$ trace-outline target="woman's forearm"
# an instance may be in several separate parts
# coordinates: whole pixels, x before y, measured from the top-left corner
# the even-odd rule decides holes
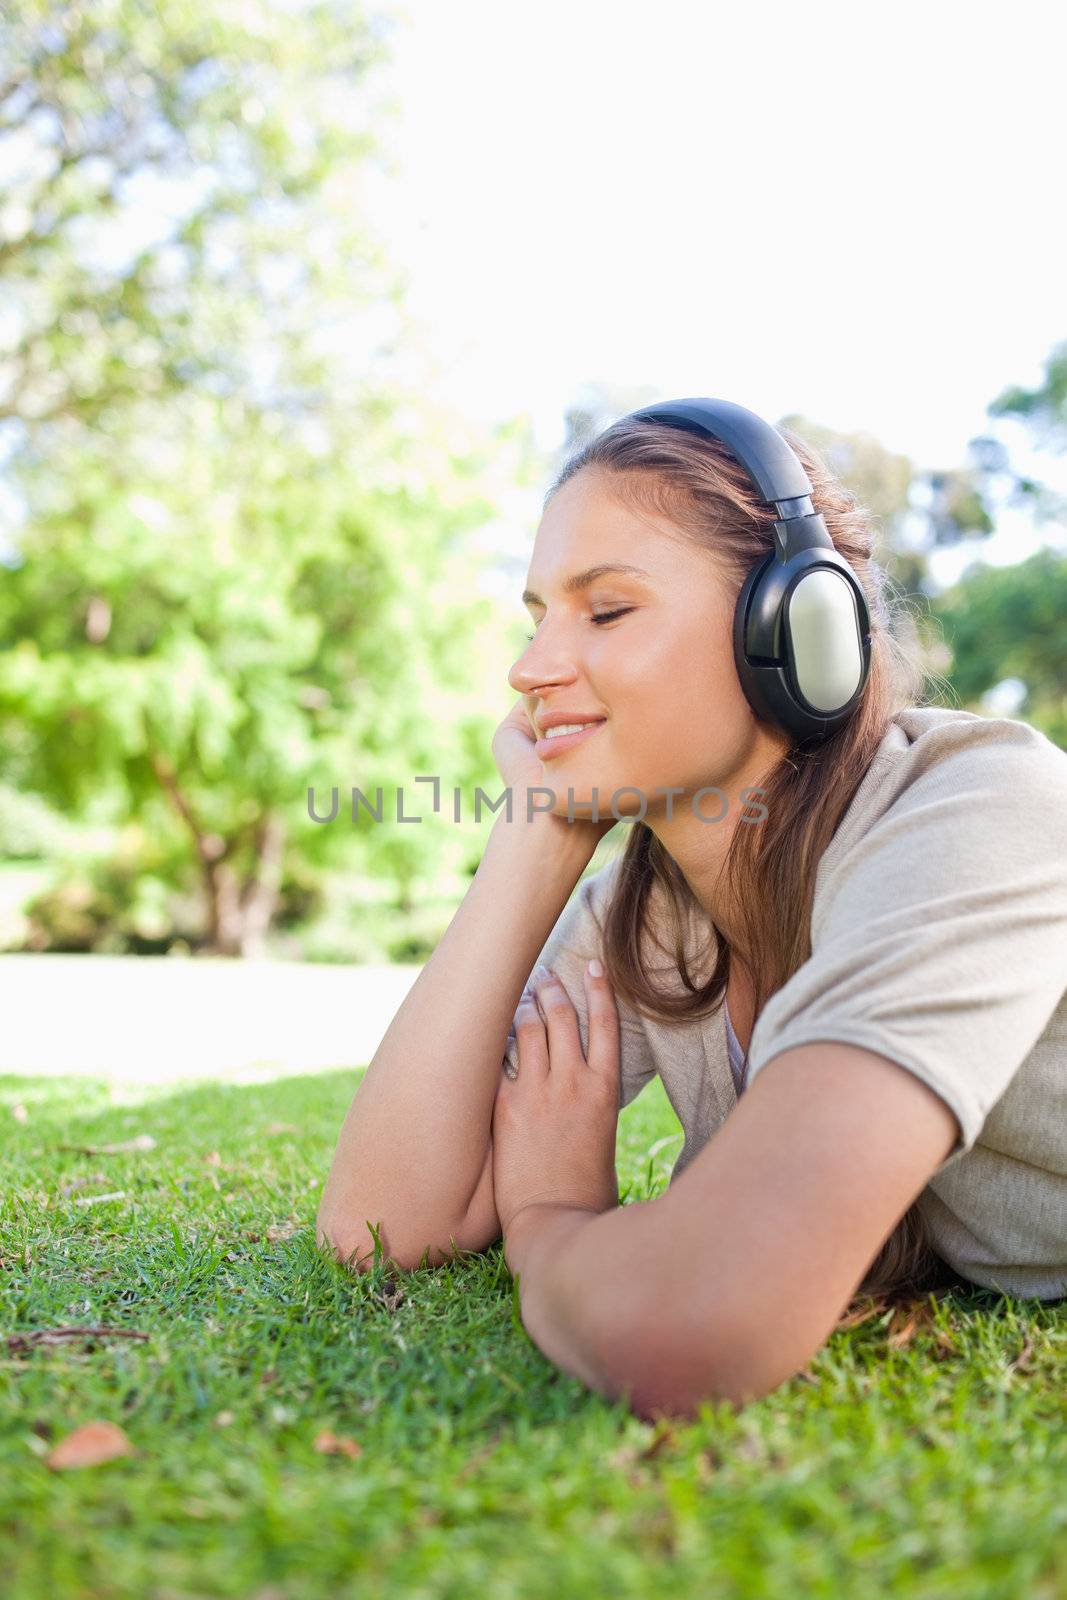
[[[597,1345],[595,1307],[585,1298],[568,1295],[562,1254],[576,1243],[575,1236],[601,1215],[581,1207],[537,1205],[519,1213],[508,1229],[504,1242],[505,1261],[517,1281],[523,1324],[534,1343],[555,1364],[595,1389],[606,1392],[606,1375],[600,1370]]]
[[[563,1205],[531,1206],[514,1218],[505,1237],[505,1259],[518,1284],[522,1321],[531,1339],[549,1360],[605,1397],[640,1404],[646,1389],[637,1334],[648,1320],[648,1300],[654,1293],[655,1260],[662,1255],[662,1241],[654,1214],[655,1201],[615,1207],[600,1213]]]
[[[415,1265],[426,1247],[431,1266],[444,1258],[451,1237],[458,1234],[486,1159],[493,1108],[507,1036],[524,984],[594,851],[586,833],[547,813],[525,820],[522,795],[515,795],[513,821],[498,816],[472,882],[451,923],[401,1005],[358,1088],[343,1125],[319,1211],[319,1237],[328,1237],[343,1256],[370,1257],[374,1246],[367,1222],[380,1226],[382,1247],[402,1265]]]

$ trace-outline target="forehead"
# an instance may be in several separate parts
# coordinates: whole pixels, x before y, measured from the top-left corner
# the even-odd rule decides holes
[[[541,596],[548,587],[559,587],[563,593],[573,592],[575,579],[604,564],[620,564],[641,570],[630,573],[605,572],[602,579],[657,587],[681,580],[699,566],[706,572],[708,556],[668,522],[629,505],[594,473],[585,469],[555,492],[545,509],[536,534],[530,565],[526,598]]]
[[[620,488],[613,488],[609,480],[599,472],[586,468],[567,481],[551,498],[543,513],[538,534],[594,537],[609,530],[636,538],[648,535],[649,521],[628,504]]]

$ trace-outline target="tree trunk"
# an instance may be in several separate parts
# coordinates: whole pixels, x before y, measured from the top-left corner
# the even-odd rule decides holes
[[[236,957],[242,955],[241,934],[243,920],[237,878],[230,863],[223,858],[204,862],[204,875],[208,915],[208,948],[215,954]]]
[[[255,823],[253,839],[253,867],[242,886],[230,859],[249,829],[241,829],[228,840],[202,828],[178,782],[175,770],[165,758],[153,752],[151,760],[159,782],[190,831],[197,850],[207,912],[207,948],[217,955],[257,959],[265,954],[265,941],[278,905],[286,829],[282,818],[277,813],[265,812]]]
[[[281,880],[286,829],[282,818],[276,813],[268,812],[261,818],[256,830],[255,843],[256,860],[253,871],[245,885],[241,900],[240,954],[247,959],[260,959],[265,953],[265,942],[278,905]]]

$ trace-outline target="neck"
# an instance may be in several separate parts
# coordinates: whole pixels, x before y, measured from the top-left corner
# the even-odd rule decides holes
[[[738,828],[760,827],[762,795],[748,793],[761,787],[788,747],[783,735],[775,739],[760,737],[744,763],[725,777],[713,781],[718,792],[701,795],[694,809],[693,796],[703,784],[673,796],[672,817],[666,815],[666,797],[655,808],[650,805],[643,820],[679,868],[697,902],[733,951],[740,944],[741,922],[736,904],[731,901],[725,871]],[[722,821],[713,820],[723,811]],[[736,892],[743,895],[743,885]]]

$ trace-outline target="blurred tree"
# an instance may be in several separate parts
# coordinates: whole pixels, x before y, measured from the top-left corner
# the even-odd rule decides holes
[[[155,8],[131,0],[31,1],[5,29],[6,80],[0,85],[0,157],[16,174],[0,217],[2,269],[13,307],[1,377],[9,474],[27,509],[0,585],[0,719],[9,781],[91,820],[182,830],[204,891],[209,947],[228,954],[258,954],[277,906],[286,860],[327,865],[361,841],[367,861],[399,882],[401,895],[446,849],[460,850],[416,775],[441,774],[449,786],[492,782],[491,719],[472,707],[471,690],[494,657],[491,607],[479,600],[464,536],[493,510],[480,491],[494,441],[467,439],[401,378],[413,365],[400,284],[362,228],[361,208],[378,108],[366,85],[387,27],[354,2],[293,7],[229,0]],[[373,799],[382,784],[385,827],[346,811],[352,784]],[[335,826],[310,819],[308,788],[325,816],[332,786],[341,790]],[[404,785],[406,815],[425,814],[425,824],[397,825],[396,788]]]
[[[285,847],[327,864],[353,831],[348,803],[353,783],[373,802],[376,785],[384,786],[384,827],[359,814],[375,865],[403,886],[428,867],[434,844],[425,825],[397,825],[395,790],[406,785],[405,815],[431,813],[432,793],[411,783],[416,774],[472,775],[461,713],[489,604],[459,600],[452,587],[467,566],[448,544],[464,517],[424,496],[362,487],[330,464],[310,460],[291,443],[263,454],[259,472],[246,471],[232,433],[213,427],[218,402],[206,404],[199,434],[173,442],[155,483],[140,463],[127,490],[113,462],[83,459],[68,492],[26,531],[22,560],[0,588],[0,725],[18,781],[68,812],[101,820],[143,819],[147,828],[166,826],[157,801],[164,796],[196,855],[209,912],[209,943],[222,953],[259,950],[276,906]],[[332,786],[342,794],[334,827],[316,824],[308,814],[308,787],[317,786],[316,815],[327,815]]]
[[[1055,346],[1047,359],[1042,383],[1030,390],[1017,385],[1006,387],[987,409],[991,417],[1016,419],[1029,430],[1037,446],[1062,457],[1067,448],[1067,340]],[[1053,521],[1062,529],[1067,520],[1067,497],[1027,474],[1014,468],[1009,450],[997,440],[974,440],[975,446],[986,446],[984,464],[990,476],[999,475],[1009,481],[1010,488],[1009,506],[1026,508],[1038,524]]]
[[[1067,637],[1062,620],[1067,613],[1067,558],[1046,547],[1016,565],[995,568],[979,562],[968,568],[959,581],[939,597],[934,607],[953,657],[947,678],[964,701],[974,705],[989,691],[1008,678],[1019,679],[1027,691],[1018,712],[1063,747],[1067,747]]]
[[[1062,619],[1067,611],[1067,555],[1046,545],[1021,563],[998,569],[976,561],[934,604],[953,658],[948,676],[958,693],[971,703],[1007,681],[1018,680],[1024,691],[1017,711],[1067,748],[1067,653]],[[1036,446],[1061,456],[1067,448],[1067,343],[1060,343],[1048,357],[1042,382],[1033,389],[1010,385],[987,407],[990,417],[1015,419],[1029,431]],[[1007,507],[1026,510],[1037,525],[1055,521],[1061,532],[1067,517],[1067,502],[1062,494],[1013,465],[1010,449],[999,439],[984,436],[970,442],[985,497],[1006,488],[1001,501]]]
[[[788,414],[777,425],[795,432],[820,454],[830,468],[873,515],[877,526],[875,557],[906,597],[920,600],[927,595],[928,569],[925,557],[923,520],[915,505],[916,486],[920,475],[907,456],[890,450],[866,431],[842,432],[798,414]]]
[[[352,288],[375,303],[398,292],[381,255],[357,224],[340,236],[319,203],[333,184],[353,185],[359,168],[381,160],[369,130],[381,115],[372,69],[385,58],[390,19],[357,3],[312,3],[296,9],[259,0],[180,0],[162,9],[138,0],[27,0],[4,12],[0,93],[0,156],[7,181],[0,223],[0,263],[9,309],[3,331],[0,416],[22,424],[8,448],[31,447],[47,424],[93,426],[122,400],[159,398],[193,384],[247,397],[254,376],[275,405],[287,379],[291,408],[301,399],[297,372],[283,370],[282,354],[307,360],[305,306],[328,296],[336,267],[318,245],[347,244],[345,269]],[[256,344],[266,310],[271,318],[271,346]]]

